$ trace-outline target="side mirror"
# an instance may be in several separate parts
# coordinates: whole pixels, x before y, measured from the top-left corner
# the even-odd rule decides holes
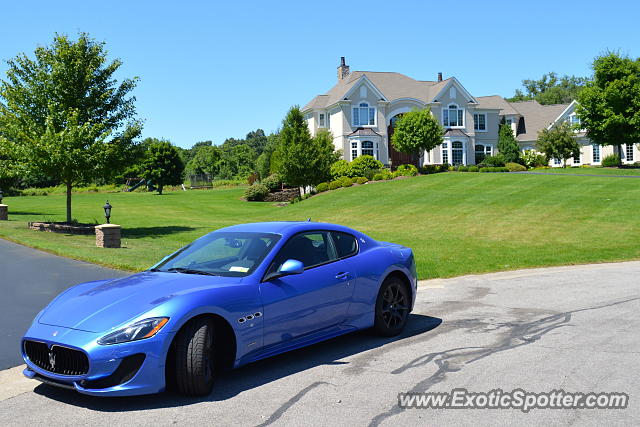
[[[293,259],[286,260],[278,270],[278,274],[282,276],[300,274],[304,273],[304,267],[303,263],[297,260]]]
[[[267,281],[276,279],[285,276],[301,274],[304,272],[304,267],[303,263],[297,260],[289,259],[283,263],[277,271],[266,276],[262,281]]]

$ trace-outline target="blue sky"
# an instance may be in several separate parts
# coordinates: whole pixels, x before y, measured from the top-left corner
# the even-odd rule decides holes
[[[138,116],[144,120],[144,136],[164,137],[185,148],[198,141],[210,139],[219,144],[229,137],[242,138],[249,131],[261,127],[267,132],[276,130],[290,105],[303,105],[317,94],[326,92],[335,82],[339,56],[345,56],[352,70],[397,71],[420,80],[433,80],[441,70],[446,78],[454,74],[473,95],[511,95],[524,78],[537,78],[547,71],[588,76],[593,57],[609,49],[636,57],[640,56],[640,1],[560,1],[356,1],[121,1],[97,2],[85,1],[44,1],[3,3],[0,31],[0,76],[5,77],[6,60],[21,52],[32,53],[37,45],[49,44],[55,32],[75,36],[81,30],[106,43],[111,56],[124,60],[120,76],[139,76],[141,80],[136,90]]]

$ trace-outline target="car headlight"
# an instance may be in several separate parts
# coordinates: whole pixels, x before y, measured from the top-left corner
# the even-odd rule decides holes
[[[139,340],[149,338],[153,336],[168,322],[169,318],[167,317],[157,317],[143,320],[133,323],[106,335],[97,341],[99,345],[108,345],[121,343]]]

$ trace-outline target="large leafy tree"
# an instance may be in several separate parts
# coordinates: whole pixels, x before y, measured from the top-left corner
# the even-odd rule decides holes
[[[410,154],[415,154],[419,156],[422,151],[429,151],[437,146],[442,144],[443,138],[444,130],[436,118],[431,113],[429,109],[415,110],[404,114],[396,123],[392,137],[392,141],[393,146],[397,151]]]
[[[147,138],[144,144],[148,147],[141,167],[142,171],[142,176],[156,186],[159,194],[162,195],[165,185],[178,185],[182,183],[182,176],[184,169],[184,164],[176,147],[172,145],[169,141],[152,138]]]
[[[221,146],[221,155],[220,166],[218,176],[224,179],[245,179],[254,172],[255,167],[256,155],[255,150],[246,144],[230,144],[226,142]]]
[[[264,179],[276,170],[272,166],[273,154],[277,147],[279,139],[279,130],[277,133],[273,133],[267,136],[267,141],[262,152],[258,157],[256,161],[256,170],[260,178],[260,179]]]
[[[76,41],[64,35],[56,35],[51,45],[36,48],[33,57],[21,54],[8,61],[7,79],[0,82],[0,135],[4,156],[11,159],[13,169],[18,168],[25,173],[38,173],[52,177],[65,185],[67,194],[66,209],[67,222],[72,222],[71,195],[74,185],[114,175],[126,164],[127,154],[141,130],[141,124],[135,120],[134,97],[128,95],[136,84],[137,79],[123,79],[119,84],[114,75],[123,63],[119,60],[108,61],[104,43],[95,41],[85,33],[80,33]]]
[[[499,137],[497,147],[498,151],[504,158],[505,162],[520,162],[520,149],[517,141],[513,133],[511,126],[506,124],[501,124],[499,130]]]
[[[539,80],[529,79],[522,80],[524,91],[517,89],[514,96],[508,101],[518,101],[535,100],[543,105],[569,103],[576,99],[581,91],[588,82],[588,78],[564,75],[560,77],[554,72],[544,74]]]
[[[294,106],[289,110],[282,123],[278,145],[273,155],[278,160],[275,162],[276,170],[287,184],[303,188],[315,185],[328,178],[331,165],[335,159],[332,138],[328,133],[320,132],[316,138],[312,138],[302,114],[298,106]]]
[[[220,158],[221,160],[220,147],[208,145],[203,145],[197,149],[193,157],[186,166],[187,174],[208,174],[212,177],[218,174],[220,167]]]
[[[538,151],[544,153],[547,158],[557,158],[563,160],[563,167],[566,167],[567,159],[572,158],[580,157],[580,146],[574,136],[574,129],[568,122],[563,122],[549,129],[543,129],[538,133],[537,146]]]
[[[614,53],[608,53],[595,59],[593,63],[594,78],[580,94],[577,112],[581,122],[581,128],[586,129],[588,137],[599,144],[617,146],[619,151],[620,144],[637,144],[640,140],[640,58],[634,59]]]

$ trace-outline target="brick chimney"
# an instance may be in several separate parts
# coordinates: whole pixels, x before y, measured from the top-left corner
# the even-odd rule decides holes
[[[345,62],[345,56],[341,57],[340,65],[337,69],[337,72],[338,80],[342,80],[348,76],[350,72],[349,67]]]
[[[438,72],[438,76],[437,80],[438,82],[442,82],[443,80],[443,74],[442,72]]]

